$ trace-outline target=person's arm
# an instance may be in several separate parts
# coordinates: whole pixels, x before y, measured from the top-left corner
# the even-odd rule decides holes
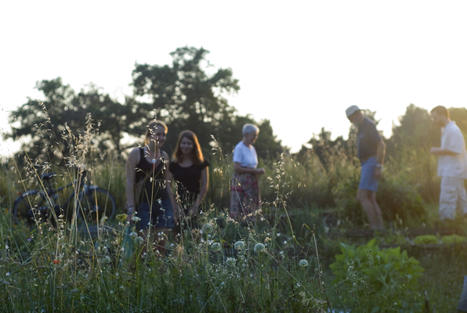
[[[239,163],[235,162],[234,163],[234,170],[235,172],[240,174],[244,173],[248,173],[257,175],[264,174],[265,171],[264,168],[254,168],[242,167]]]
[[[197,197],[193,206],[192,211],[191,209],[193,215],[197,215],[199,210],[199,207],[204,198],[207,193],[209,184],[209,171],[207,166],[202,170],[201,175],[200,188],[200,192]]]
[[[446,155],[455,156],[459,155],[459,153],[446,149],[444,149],[440,147],[432,147],[431,149],[431,153],[438,156]]]
[[[167,171],[166,169],[165,174],[166,186],[170,201],[172,205],[175,223],[178,219],[178,206],[177,206],[171,184],[172,182],[172,175],[170,171],[168,170],[169,166],[167,166]],[[163,150],[161,154],[163,159],[167,160],[167,164],[169,164],[169,158],[166,152],[164,151]]]
[[[383,166],[385,157],[386,150],[386,146],[382,137],[380,139],[377,145],[377,161],[379,165]]]
[[[456,131],[451,128],[449,129],[445,129],[445,134],[443,135],[444,139],[440,147],[432,147],[430,152],[434,155],[439,156],[457,156],[461,154],[464,149],[464,138],[460,130]]]
[[[385,157],[385,148],[386,150],[385,144],[382,137],[380,137],[380,139],[378,142],[377,146],[377,150],[376,154],[377,162],[376,168],[374,173],[375,177],[379,179],[382,175],[382,171]]]
[[[135,187],[135,168],[139,161],[139,148],[134,148],[130,153],[127,160],[126,165],[126,186],[125,190],[127,203],[127,211],[129,216],[131,216],[135,209],[134,189]]]

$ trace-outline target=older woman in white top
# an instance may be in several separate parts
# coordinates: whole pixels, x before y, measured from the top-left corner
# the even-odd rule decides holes
[[[242,129],[243,139],[236,146],[233,152],[234,172],[231,185],[231,194],[230,215],[234,218],[243,218],[257,210],[260,205],[260,196],[258,182],[258,177],[264,173],[264,168],[257,168],[258,162],[256,151],[253,145],[258,137],[259,132],[259,128],[252,124],[245,124]]]

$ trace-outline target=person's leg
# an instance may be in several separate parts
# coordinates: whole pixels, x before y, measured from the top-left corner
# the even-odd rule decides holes
[[[167,238],[174,228],[175,227],[174,210],[172,203],[168,195],[164,195],[161,200],[161,206],[157,212],[157,218],[155,224],[154,233],[154,238],[157,250],[163,255],[165,255],[166,251],[165,247]]]
[[[459,214],[462,216],[467,214],[467,196],[464,185],[464,180],[463,178],[459,178],[457,184],[457,206],[459,210]]]
[[[376,201],[376,191],[378,187],[378,180],[376,179],[374,174],[375,172],[377,161],[375,157],[372,157],[363,163],[362,162],[360,180],[358,193],[357,196],[363,208],[367,215],[369,221],[370,227],[374,230],[379,230],[383,228],[383,223],[381,211]]]
[[[229,213],[231,218],[235,219],[239,219],[241,210],[243,195],[243,191],[239,180],[238,175],[234,175],[234,176],[231,181],[231,187],[230,189],[231,195]]]
[[[376,200],[376,192],[371,192],[371,196],[373,208],[373,211],[375,216],[375,220],[377,227],[377,229],[381,230],[384,229],[384,225],[383,221],[382,212]]]
[[[374,230],[378,229],[378,225],[377,216],[375,215],[375,211],[372,199],[372,192],[368,190],[359,189],[358,192],[358,199],[361,205],[367,216],[369,224],[371,229]]]
[[[455,179],[448,177],[442,177],[441,180],[440,190],[439,215],[441,220],[448,219],[454,219],[456,210],[457,202],[457,191]]]

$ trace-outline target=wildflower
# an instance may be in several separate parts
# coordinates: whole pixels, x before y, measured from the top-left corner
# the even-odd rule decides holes
[[[54,259],[53,262],[53,264],[58,264],[61,262],[57,259]]]
[[[130,237],[135,238],[139,235],[135,232],[133,230],[129,235]]]
[[[123,213],[121,214],[117,214],[116,217],[117,221],[124,223],[127,219],[127,214]]]
[[[308,261],[305,259],[301,259],[298,264],[300,267],[307,267],[308,265]]]
[[[228,257],[226,260],[226,264],[230,266],[235,266],[236,262],[236,259],[232,257]]]
[[[257,243],[254,247],[254,252],[256,253],[265,252],[265,245],[261,243]]]
[[[221,251],[222,248],[220,243],[218,242],[214,242],[211,246],[212,250],[218,252],[216,251]]]
[[[212,233],[213,229],[213,225],[211,223],[207,223],[205,224],[204,224],[202,228],[202,232],[207,234]]]
[[[138,216],[134,216],[130,219],[134,222],[137,223],[142,220],[140,219],[142,218],[136,217]]]
[[[101,226],[102,225],[107,221],[108,217],[105,215],[103,216],[102,217],[100,221]]]
[[[10,271],[9,273],[8,271],[5,275],[8,277],[11,275]]]
[[[245,246],[245,245],[244,241],[238,241],[234,243],[234,246],[235,250],[240,251],[238,250],[243,250]]]

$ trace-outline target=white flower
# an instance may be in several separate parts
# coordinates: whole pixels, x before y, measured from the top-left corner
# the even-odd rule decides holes
[[[261,243],[257,243],[254,247],[254,252],[256,253],[265,252],[265,245]]]
[[[134,232],[132,232],[128,235],[133,238],[135,238],[139,235],[137,233],[133,231]]]
[[[211,246],[212,250],[215,251],[221,251],[222,248],[220,243],[218,242],[214,242]]]
[[[238,250],[243,250],[245,246],[245,245],[244,241],[238,241],[234,243],[234,246],[235,250],[240,251]]]
[[[100,221],[101,226],[102,225],[107,221],[108,217],[104,215],[104,217],[103,215]]]
[[[138,217],[134,215],[135,216],[132,216],[131,220],[136,223],[142,220],[141,219],[141,218]]]
[[[235,266],[236,262],[236,259],[232,257],[228,257],[226,260],[226,264],[230,266]]]
[[[298,264],[300,267],[307,267],[308,265],[308,261],[305,259],[301,259]]]
[[[211,223],[207,223],[205,224],[204,224],[202,228],[202,232],[207,234],[212,233],[213,229],[213,225]]]

